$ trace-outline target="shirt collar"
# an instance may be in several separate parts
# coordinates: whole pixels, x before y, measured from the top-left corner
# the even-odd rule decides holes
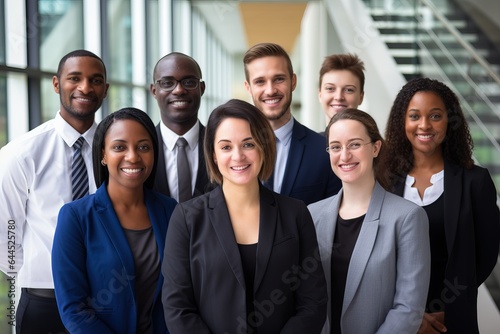
[[[95,121],[92,125],[85,133],[81,134],[76,130],[67,122],[64,120],[60,114],[60,111],[58,111],[55,117],[54,122],[54,127],[56,131],[63,139],[68,146],[72,147],[79,137],[84,137],[84,139],[91,148],[92,146],[93,139],[96,129],[97,125]]]
[[[163,142],[167,148],[167,149],[172,151],[175,148],[177,140],[180,136],[167,127],[163,122],[160,122],[160,128]],[[199,135],[199,131],[200,125],[198,120],[193,127],[185,133],[182,137],[186,139],[191,150],[195,148],[198,144]]]
[[[290,140],[292,134],[294,122],[294,118],[292,116],[289,121],[284,125],[278,129],[274,131],[275,135],[280,142],[285,143],[289,140]]]

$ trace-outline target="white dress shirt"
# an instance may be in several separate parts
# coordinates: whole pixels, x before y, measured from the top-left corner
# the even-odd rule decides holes
[[[72,146],[81,135],[85,138],[82,150],[89,178],[89,192],[94,193],[96,188],[92,166],[91,144],[96,127],[95,123],[87,132],[82,135],[69,125],[58,113],[55,118],[42,124],[29,132],[9,143],[0,150],[0,265],[0,269],[9,276],[17,275],[17,282],[20,287],[41,288],[54,288],[51,267],[51,255],[53,238],[59,211],[62,205],[72,200],[71,169],[73,150]],[[15,244],[15,253],[9,252]]]
[[[163,147],[165,159],[167,180],[171,197],[179,201],[178,186],[177,159],[177,149],[176,142],[180,136],[171,130],[160,121],[160,127],[163,143]],[[191,190],[193,193],[196,182],[199,161],[198,149],[199,151],[199,129],[200,125],[198,120],[195,125],[187,132],[182,137],[186,139],[189,147],[186,148],[186,153],[189,164],[191,175]]]
[[[404,198],[411,201],[416,204],[420,206],[426,206],[434,202],[443,194],[444,190],[444,170],[432,175],[430,181],[432,185],[424,190],[424,194],[422,199],[418,192],[418,188],[413,187],[415,180],[413,176],[407,175],[405,185],[404,194]]]
[[[294,118],[292,116],[289,121],[284,125],[278,129],[274,131],[276,138],[276,149],[277,153],[276,160],[273,177],[273,190],[278,193],[282,192],[281,191],[284,176],[288,157],[289,153],[294,122]]]

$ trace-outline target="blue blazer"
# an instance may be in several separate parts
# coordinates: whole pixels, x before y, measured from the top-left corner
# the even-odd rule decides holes
[[[294,119],[294,123],[289,153],[280,194],[303,200],[307,204],[313,203],[336,194],[341,189],[341,183],[337,176],[333,173],[330,163],[329,156],[325,149],[327,146],[325,137],[311,130]]]
[[[444,228],[448,258],[445,271],[445,286],[442,301],[445,305],[445,325],[448,329],[447,333],[479,333],[477,318],[477,300],[478,288],[491,273],[498,259],[500,239],[500,215],[497,203],[497,193],[492,179],[487,169],[477,166],[469,170],[445,160],[444,169]],[[406,175],[395,184],[394,192],[399,195],[404,195],[405,180]]]
[[[168,230],[162,271],[164,275],[163,300],[167,325],[172,333],[246,333],[246,284],[239,250],[235,238],[223,192],[219,186],[211,192],[179,204],[172,215]],[[310,214],[302,201],[279,195],[261,186],[260,191],[260,212],[259,237],[256,256],[255,279],[253,288],[255,311],[250,317],[250,323],[256,325],[258,333],[319,333],[325,320],[326,304],[326,286],[322,267],[317,252],[317,241]]]
[[[52,267],[57,303],[62,320],[66,328],[72,333],[126,333],[135,334],[137,316],[134,292],[134,260],[127,239],[114,210],[104,183],[96,193],[65,205],[61,208],[55,233],[52,254]],[[165,237],[169,220],[177,201],[145,188],[145,200],[156,240],[158,251],[162,261]],[[161,300],[161,289],[164,277],[160,274],[155,295],[152,316],[153,333],[167,333]]]
[[[341,329],[343,334],[381,333],[417,333],[423,317],[430,276],[430,250],[428,232],[428,220],[425,210],[413,203],[386,191],[376,182],[372,195],[371,200],[355,245],[349,265],[341,316]],[[314,222],[318,239],[319,250],[325,273],[329,298],[327,315],[328,319],[321,333],[330,334],[331,308],[330,296],[336,292],[331,290],[331,263],[331,254],[339,209],[343,192],[337,195],[308,206]]]

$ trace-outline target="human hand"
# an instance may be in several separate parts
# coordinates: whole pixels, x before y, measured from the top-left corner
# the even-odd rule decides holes
[[[442,333],[447,331],[447,329],[444,325],[444,321],[445,313],[443,312],[435,312],[433,313],[424,313],[424,316],[422,320],[422,323],[419,329],[418,334],[435,334]]]

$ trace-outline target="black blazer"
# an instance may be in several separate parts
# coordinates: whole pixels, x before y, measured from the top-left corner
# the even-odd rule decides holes
[[[493,181],[487,169],[477,166],[467,169],[445,161],[444,170],[444,223],[446,243],[448,252],[448,260],[445,271],[445,287],[443,291],[445,306],[445,325],[448,329],[447,333],[479,333],[477,321],[477,290],[493,270],[498,258],[500,241],[500,218],[499,209],[496,203],[497,195]],[[395,193],[402,196],[404,193],[405,179],[403,178],[396,184]]]
[[[204,136],[205,128],[200,122],[198,145],[198,153],[199,157],[198,170],[193,197],[195,197],[205,193],[211,189],[204,156]],[[156,128],[158,139],[158,161],[155,179],[154,190],[168,196],[172,196],[170,194],[165,166],[166,166],[162,137],[159,123]]]
[[[245,281],[238,246],[235,239],[222,189],[218,187],[211,192],[178,205],[172,215],[167,233],[166,244],[162,272],[165,276],[162,298],[167,326],[172,333],[246,333],[246,316]],[[325,321],[327,300],[326,285],[322,266],[319,256],[314,226],[309,212],[302,201],[282,196],[260,186],[260,222],[254,288],[255,313],[251,320],[258,328],[258,333],[319,333]]]

